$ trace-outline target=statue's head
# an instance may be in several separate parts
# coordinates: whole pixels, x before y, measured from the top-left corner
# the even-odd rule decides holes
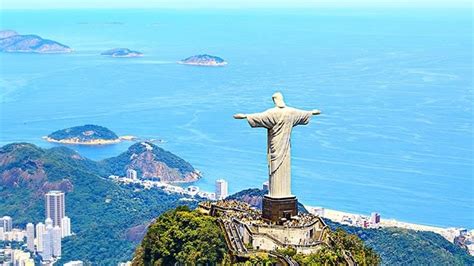
[[[284,101],[283,95],[279,92],[277,92],[273,94],[272,97],[274,103],[277,107],[282,108],[286,107],[286,105]]]

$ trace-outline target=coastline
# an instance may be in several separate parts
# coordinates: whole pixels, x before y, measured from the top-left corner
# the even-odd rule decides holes
[[[134,136],[122,136],[116,139],[109,140],[103,139],[98,139],[90,141],[85,142],[80,140],[76,138],[65,139],[61,140],[54,139],[44,135],[43,139],[48,142],[61,144],[74,145],[106,145],[115,144],[119,143],[123,141],[132,141],[136,139],[136,137]]]
[[[460,231],[466,229],[459,227],[460,228],[452,227],[445,227],[426,225],[412,223],[400,221],[392,218],[380,218],[380,222],[375,225],[377,226],[369,226],[369,228],[384,228],[393,227],[413,230],[418,231],[424,231],[433,232],[438,234],[442,236],[450,242],[454,242],[454,238],[459,235]],[[348,218],[352,220],[362,219],[366,219],[370,220],[370,215],[367,215],[351,213],[320,207],[308,206],[304,206],[308,211],[313,214],[319,215],[323,218],[329,219],[334,222],[356,227],[365,227],[359,224],[350,224],[344,221],[348,219]],[[470,229],[471,234],[474,234],[474,229]]]

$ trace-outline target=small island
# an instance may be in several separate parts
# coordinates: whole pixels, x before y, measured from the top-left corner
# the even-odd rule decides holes
[[[123,140],[134,140],[136,137],[128,136],[120,137],[115,133],[107,128],[101,126],[95,125],[85,125],[81,126],[77,126],[56,131],[43,138],[49,142],[65,144],[84,145],[102,145],[119,143]]]
[[[131,50],[127,48],[116,48],[112,49],[102,52],[101,55],[115,57],[140,57],[144,54],[138,51]]]
[[[73,52],[71,48],[65,45],[55,41],[44,39],[39,36],[35,35],[21,35],[14,31],[10,30],[0,31],[0,52],[19,53],[39,53],[43,54],[50,53],[68,53]]]
[[[203,66],[223,66],[227,65],[227,62],[223,59],[219,57],[206,54],[202,54],[204,55],[197,55],[189,57],[178,62],[180,64],[192,65]]]

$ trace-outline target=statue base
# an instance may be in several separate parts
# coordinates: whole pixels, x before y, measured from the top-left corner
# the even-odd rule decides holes
[[[297,204],[297,200],[295,196],[282,198],[273,198],[267,195],[265,195],[263,199],[262,206],[262,218],[271,221],[276,222],[280,222],[284,218],[288,220],[293,216],[296,216],[298,213]]]

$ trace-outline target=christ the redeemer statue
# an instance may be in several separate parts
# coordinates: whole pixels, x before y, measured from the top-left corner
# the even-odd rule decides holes
[[[273,199],[290,199],[295,197],[291,193],[291,147],[290,138],[293,126],[308,124],[312,115],[316,115],[321,114],[319,110],[306,111],[293,108],[286,106],[282,94],[278,92],[272,96],[275,107],[267,110],[261,113],[249,114],[235,114],[233,118],[240,119],[246,119],[251,127],[263,127],[267,129],[267,154],[269,173],[269,194],[266,196]]]

